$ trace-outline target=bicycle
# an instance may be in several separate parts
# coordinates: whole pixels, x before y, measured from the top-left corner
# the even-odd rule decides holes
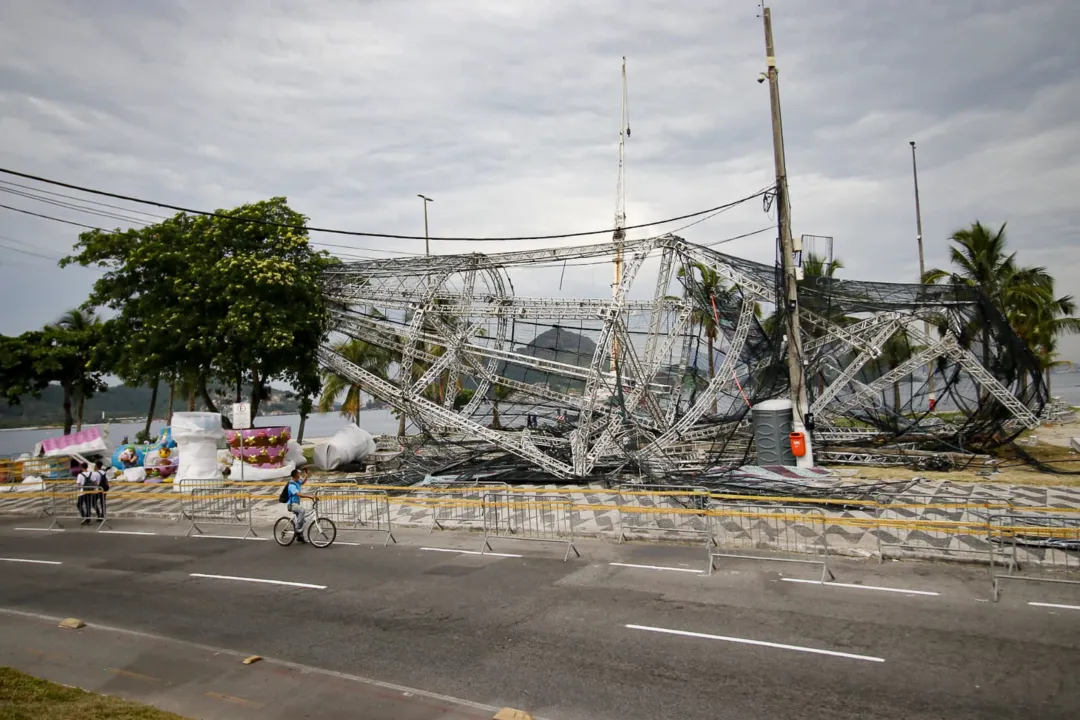
[[[308,542],[317,548],[325,548],[330,546],[336,538],[337,529],[335,523],[330,518],[320,517],[318,510],[319,501],[315,499],[313,503],[304,531]],[[289,516],[278,518],[274,526],[274,538],[280,546],[289,546],[295,541],[296,535],[294,519]]]

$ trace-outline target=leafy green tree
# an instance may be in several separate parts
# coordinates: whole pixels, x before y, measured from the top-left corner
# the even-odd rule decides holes
[[[94,347],[105,342],[105,337],[103,333],[103,324],[96,314],[79,309],[72,309],[63,314],[56,323],[56,327],[66,332],[73,342],[81,342],[86,349],[86,359],[89,364],[94,360]],[[94,393],[93,385],[86,385],[88,378],[84,377],[76,381],[72,389],[75,406],[76,429],[81,431],[84,418],[85,400]]]
[[[190,403],[192,386],[210,410],[218,410],[208,386],[215,377],[233,382],[239,401],[244,383],[250,384],[253,417],[268,394],[272,378],[289,383],[301,394],[317,395],[320,387],[316,349],[326,334],[328,321],[320,276],[334,261],[327,253],[314,251],[307,240],[306,218],[288,207],[285,198],[278,197],[228,210],[218,210],[215,216],[191,217],[182,213],[150,227],[114,232],[92,231],[80,235],[75,254],[62,262],[102,268],[104,276],[96,282],[88,306],[109,307],[117,312],[118,326],[128,331],[120,352],[128,377],[142,379],[183,378]]]
[[[43,330],[28,332],[14,338],[5,338],[0,347],[0,365],[3,369],[3,377],[0,381],[0,390],[9,404],[18,404],[23,396],[39,397],[42,390],[51,383],[56,382],[63,390],[64,434],[70,434],[75,423],[73,405],[79,405],[79,398],[85,399],[107,388],[95,364],[93,347],[102,340],[90,326],[70,328],[55,324],[46,326]]]

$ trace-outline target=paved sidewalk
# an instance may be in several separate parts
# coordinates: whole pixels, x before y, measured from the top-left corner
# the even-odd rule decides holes
[[[57,618],[0,612],[0,663],[52,681],[153,706],[188,717],[209,720],[269,720],[314,717],[337,718],[363,717],[367,720],[491,720],[497,708],[295,664],[269,660],[243,665],[244,654],[133,632],[89,625],[79,630],[59,629]]]

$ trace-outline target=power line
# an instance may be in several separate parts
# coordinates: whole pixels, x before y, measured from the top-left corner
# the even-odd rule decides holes
[[[105,232],[110,232],[96,226],[89,225],[59,218],[9,206],[4,204],[0,204],[0,208],[2,208],[16,212],[22,213],[28,215],[63,223],[92,230],[99,230]]]
[[[46,195],[52,195],[56,198],[62,198],[104,207],[110,207],[115,210],[124,210],[125,213],[134,213],[137,215],[143,215],[161,220],[168,220],[168,215],[159,215],[155,213],[148,213],[144,210],[137,209],[133,207],[126,207],[122,205],[111,205],[98,200],[88,200],[84,198],[79,198],[75,195],[69,195],[62,192],[56,192],[23,184],[9,180],[0,180],[0,185],[5,185],[14,188],[20,188],[34,192],[39,192]]]
[[[5,187],[0,187],[0,192],[6,193],[54,206],[77,211],[97,216],[145,226],[150,223],[147,220],[126,216],[106,210],[102,210],[40,196],[34,193],[26,192]]]
[[[257,219],[244,218],[243,222],[251,222],[281,228],[360,237],[371,237],[402,240],[426,240],[449,242],[495,242],[541,240],[549,240],[597,235],[611,235],[615,229],[607,228],[602,230],[557,234],[508,237],[431,237],[365,232],[287,224]],[[143,199],[67,183],[0,167],[1,173],[73,190],[135,203],[169,209],[190,214],[225,219],[237,219],[232,216],[214,212],[198,210],[156,201]],[[667,219],[625,227],[624,231],[667,224],[714,213],[734,207],[764,194],[767,190],[758,192],[744,198],[703,210]]]

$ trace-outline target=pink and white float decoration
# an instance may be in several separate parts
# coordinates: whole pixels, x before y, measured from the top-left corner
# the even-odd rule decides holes
[[[268,427],[225,431],[226,443],[234,460],[230,480],[265,480],[288,476],[295,467],[295,463],[289,460],[289,442],[291,438],[291,428],[287,426]]]

